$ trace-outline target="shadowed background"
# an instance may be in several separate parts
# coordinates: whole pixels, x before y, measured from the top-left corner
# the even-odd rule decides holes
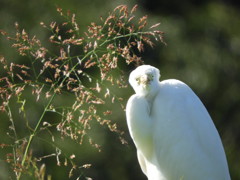
[[[23,28],[32,35],[36,35],[43,43],[48,41],[48,33],[38,24],[43,21],[48,24],[52,21],[57,21],[59,17],[56,11],[56,6],[75,13],[80,27],[80,31],[86,31],[86,26],[93,22],[98,22],[100,16],[107,16],[108,12],[120,4],[128,4],[130,9],[135,4],[139,5],[138,13],[142,16],[147,14],[149,19],[149,24],[154,24],[161,21],[160,30],[165,31],[165,41],[168,46],[158,43],[154,49],[147,48],[142,55],[146,64],[150,64],[159,68],[161,72],[161,79],[175,78],[185,82],[193,89],[203,102],[208,110],[218,130],[223,142],[229,165],[230,172],[232,179],[240,179],[240,173],[239,169],[240,165],[240,147],[239,143],[240,137],[240,78],[239,74],[240,64],[239,60],[240,54],[240,2],[232,0],[206,0],[202,1],[192,0],[175,1],[162,0],[158,1],[148,0],[119,1],[101,0],[90,1],[84,0],[80,1],[74,0],[67,1],[55,0],[44,0],[38,1],[24,0],[20,1],[14,0],[1,0],[0,5],[0,28],[10,33],[14,33],[14,23],[18,22],[21,28]],[[124,113],[118,113],[113,116],[113,121],[117,122],[120,129],[125,131],[125,137],[128,141],[128,145],[122,145],[119,141],[116,134],[110,132],[99,126],[94,127],[94,131],[92,135],[98,143],[103,147],[100,153],[94,148],[90,146],[87,142],[81,146],[71,142],[61,145],[64,150],[69,153],[74,152],[78,158],[79,162],[83,164],[88,163],[92,164],[91,168],[84,171],[84,175],[96,179],[112,179],[116,180],[131,179],[146,179],[140,169],[137,159],[134,145],[129,136]],[[14,49],[10,47],[10,43],[0,35],[0,54],[5,56],[9,60],[23,64],[26,60],[22,57],[18,56]],[[56,158],[47,158],[45,163],[47,168],[47,173],[51,174],[53,179],[67,179],[68,175],[68,171],[61,167],[56,166]],[[0,149],[0,179],[8,179],[13,176],[8,164],[4,162],[5,154],[4,150]],[[7,140],[6,133],[9,123],[4,114],[0,114],[0,128],[1,138],[0,143],[6,143]],[[41,102],[36,103],[34,98],[27,106],[32,110],[30,116],[34,116],[42,112]],[[51,147],[45,144],[36,143],[33,145],[39,149],[36,153],[44,155],[52,153]],[[128,89],[124,89],[125,103],[133,91],[130,86]],[[26,129],[21,129],[20,127],[16,129],[20,135]],[[46,118],[58,118],[49,114]],[[67,96],[66,99],[62,99],[60,103],[67,102]],[[21,124],[21,117],[17,123]],[[43,137],[48,135],[42,134]],[[61,140],[56,139],[57,142]]]

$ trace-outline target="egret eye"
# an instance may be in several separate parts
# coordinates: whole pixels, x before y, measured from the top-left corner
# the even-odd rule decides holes
[[[139,86],[140,82],[140,77],[135,78],[136,81]]]
[[[148,74],[147,75],[149,79],[149,80],[153,80],[154,76],[154,75],[150,73]]]

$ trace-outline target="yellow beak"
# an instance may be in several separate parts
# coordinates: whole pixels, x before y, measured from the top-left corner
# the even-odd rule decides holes
[[[147,75],[145,74],[141,76],[139,80],[140,81],[140,85],[141,84],[147,85],[151,80],[151,78]]]

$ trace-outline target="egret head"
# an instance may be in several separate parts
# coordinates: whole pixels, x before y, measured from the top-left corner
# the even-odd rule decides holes
[[[156,87],[159,86],[160,71],[156,68],[152,66],[148,65],[141,65],[131,72],[129,79],[129,82],[133,88],[136,94],[145,96],[152,95],[153,95],[158,88]]]

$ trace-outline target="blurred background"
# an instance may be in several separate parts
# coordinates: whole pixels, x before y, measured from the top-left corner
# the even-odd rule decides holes
[[[185,82],[191,87],[204,103],[210,114],[218,130],[223,142],[229,165],[230,173],[233,180],[240,179],[240,79],[239,71],[240,67],[240,2],[236,0],[184,0],[180,1],[174,0],[161,0],[157,1],[151,0],[134,0],[130,1],[122,0],[118,1],[106,0],[96,0],[92,1],[84,0],[71,0],[67,1],[63,0],[43,0],[39,1],[27,0],[0,0],[0,29],[14,33],[14,23],[18,22],[21,28],[23,28],[32,35],[36,35],[43,43],[46,42],[49,34],[43,30],[39,23],[43,21],[47,24],[60,18],[57,14],[56,7],[60,7],[75,13],[81,30],[85,31],[87,26],[92,22],[98,22],[100,16],[107,16],[109,11],[121,4],[126,4],[130,8],[137,3],[139,6],[138,13],[140,16],[148,14],[149,24],[153,24],[161,22],[160,29],[165,32],[165,41],[168,45],[158,44],[154,49],[146,48],[142,55],[146,64],[150,64],[159,68],[161,72],[161,79],[175,78]],[[112,120],[117,122],[120,129],[125,131],[125,137],[129,145],[122,145],[118,140],[117,135],[105,130],[101,127],[96,126],[94,130],[93,134],[102,146],[102,151],[100,152],[86,143],[81,146],[75,143],[70,143],[62,144],[62,148],[69,152],[73,152],[78,155],[78,161],[83,164],[90,163],[92,167],[84,171],[84,176],[96,179],[114,180],[147,179],[141,171],[137,160],[135,148],[128,133],[125,116],[125,113],[117,113]],[[64,168],[56,166],[56,158],[49,158],[45,161],[47,168],[47,173],[52,175],[52,179],[68,179],[68,173]],[[10,43],[0,35],[0,54],[5,56],[9,60],[20,63],[25,60],[18,56],[14,49],[10,48]],[[0,148],[0,179],[14,179],[11,171],[11,167],[4,161],[6,152]],[[1,113],[0,118],[0,128],[1,138],[0,143],[6,143],[7,139],[4,135],[8,129],[9,123]],[[52,154],[52,149],[46,145],[36,143],[40,154]],[[41,104],[32,103],[31,110],[38,115],[42,110]],[[124,90],[125,103],[133,92],[130,86]],[[130,73],[130,69],[126,71]]]

